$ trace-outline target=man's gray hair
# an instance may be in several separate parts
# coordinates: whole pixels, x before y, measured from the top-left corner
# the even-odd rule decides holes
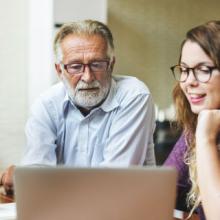
[[[57,33],[54,40],[54,46],[53,44],[54,49],[54,53],[56,61],[60,61],[62,58],[62,52],[60,46],[61,43],[65,37],[71,34],[80,35],[99,35],[103,37],[106,41],[108,45],[108,50],[110,54],[109,55],[113,54],[114,48],[113,37],[111,32],[109,28],[104,24],[101,22],[93,20],[84,20],[82,21],[66,23],[63,25]]]

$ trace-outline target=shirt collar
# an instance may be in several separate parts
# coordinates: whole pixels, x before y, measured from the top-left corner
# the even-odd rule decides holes
[[[109,112],[118,107],[119,105],[118,101],[117,101],[115,96],[116,94],[116,83],[114,79],[112,77],[111,83],[111,87],[109,93],[107,97],[100,107],[103,111],[108,112]]]
[[[119,104],[115,97],[116,93],[116,83],[114,79],[112,77],[111,84],[111,85],[109,93],[107,97],[103,103],[102,104],[102,105],[97,107],[96,109],[100,108],[101,109],[106,112],[110,112],[111,111],[119,106]],[[67,107],[70,103],[75,109],[77,108],[74,104],[70,99],[67,92],[66,93],[63,102],[63,111],[65,112],[67,108]]]
[[[67,92],[65,88],[64,88],[66,92],[63,102],[63,108],[64,112],[66,108],[67,107],[69,102],[70,102],[70,99]]]

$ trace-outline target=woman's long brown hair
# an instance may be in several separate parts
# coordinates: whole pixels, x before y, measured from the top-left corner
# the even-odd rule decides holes
[[[185,162],[189,168],[189,173],[192,186],[190,191],[188,195],[188,204],[192,207],[191,214],[194,210],[201,202],[199,189],[197,181],[196,156],[195,151],[195,134],[197,122],[197,115],[191,111],[190,105],[178,83],[175,87],[173,91],[173,98],[176,110],[176,116],[178,124],[183,130],[185,134],[185,136],[187,147],[187,151],[185,157]],[[196,27],[192,29],[187,32],[186,37],[181,46],[181,51],[186,41],[194,42],[198,44],[212,61],[217,68],[220,69],[220,21],[211,21],[207,23]],[[180,54],[179,63],[181,60],[181,56]]]

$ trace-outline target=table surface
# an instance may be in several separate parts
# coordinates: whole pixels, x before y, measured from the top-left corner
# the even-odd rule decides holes
[[[13,196],[9,195],[11,196],[5,195],[2,193],[0,193],[0,203],[9,203],[14,202],[14,200]]]

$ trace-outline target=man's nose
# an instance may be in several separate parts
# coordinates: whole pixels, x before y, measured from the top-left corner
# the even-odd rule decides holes
[[[82,80],[87,83],[89,83],[93,81],[94,81],[95,78],[94,73],[92,73],[89,67],[90,66],[85,66],[84,72],[83,73],[81,79]]]

